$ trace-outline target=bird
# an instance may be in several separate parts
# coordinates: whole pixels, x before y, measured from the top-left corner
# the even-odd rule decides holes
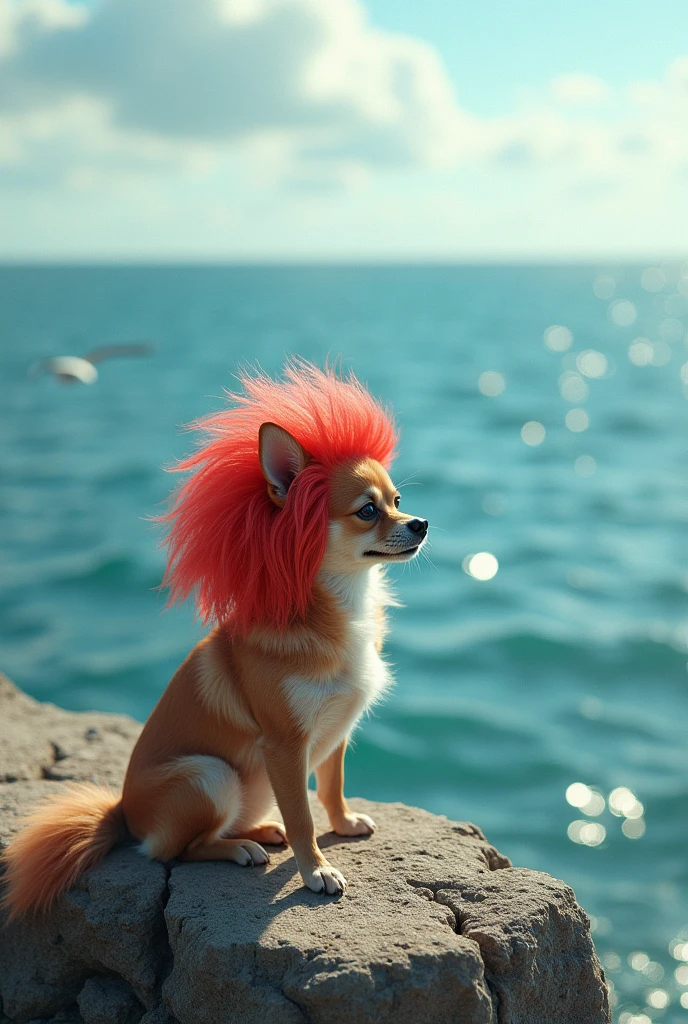
[[[99,375],[95,364],[108,359],[128,357],[139,357],[150,355],[156,347],[150,342],[136,342],[104,345],[93,349],[81,356],[57,356],[41,360],[29,367],[28,376],[33,379],[46,373],[50,374],[58,381],[65,384],[83,383],[89,385],[96,382]]]

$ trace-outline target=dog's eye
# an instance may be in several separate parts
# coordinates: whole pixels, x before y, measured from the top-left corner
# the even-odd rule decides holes
[[[377,514],[377,510],[375,506],[371,501],[362,507],[356,514],[356,515],[363,520],[372,520]]]
[[[394,504],[397,509],[400,507],[400,495],[396,495],[394,499]]]

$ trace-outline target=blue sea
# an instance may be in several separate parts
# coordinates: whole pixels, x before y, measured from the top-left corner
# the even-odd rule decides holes
[[[176,481],[162,470],[193,444],[180,425],[220,407],[239,367],[255,361],[274,374],[293,353],[321,363],[337,357],[396,409],[403,436],[394,478],[401,482],[402,508],[431,521],[429,557],[393,571],[402,607],[394,611],[389,653],[398,680],[391,696],[362,726],[347,760],[349,794],[405,802],[478,823],[513,863],[547,871],[570,882],[592,920],[595,942],[613,986],[620,1024],[688,1021],[688,926],[688,266],[117,267],[0,268],[0,668],[33,696],[74,709],[102,709],[146,717],[177,666],[202,633],[190,605],[166,611],[158,528],[150,522]],[[30,380],[26,370],[44,356],[84,353],[101,344],[141,339],[157,343],[150,358],[103,362],[96,384],[64,386],[48,375]]]

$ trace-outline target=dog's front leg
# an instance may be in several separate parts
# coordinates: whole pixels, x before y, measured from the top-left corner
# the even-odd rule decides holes
[[[338,870],[330,865],[318,847],[308,797],[308,752],[303,742],[281,740],[273,743],[266,743],[263,750],[267,771],[286,829],[287,835],[305,885],[315,892],[325,892],[331,895],[342,893],[346,887],[346,880]]]
[[[350,836],[369,834],[375,831],[376,824],[368,815],[351,812],[343,793],[344,779],[344,760],[347,742],[345,739],[316,770],[317,788],[317,795],[327,812],[333,831],[339,835]]]

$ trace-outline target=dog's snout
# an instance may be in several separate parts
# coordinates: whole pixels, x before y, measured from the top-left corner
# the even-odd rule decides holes
[[[419,539],[423,539],[426,535],[428,531],[428,521],[422,519],[416,518],[409,521],[406,525],[411,531],[419,536]]]

